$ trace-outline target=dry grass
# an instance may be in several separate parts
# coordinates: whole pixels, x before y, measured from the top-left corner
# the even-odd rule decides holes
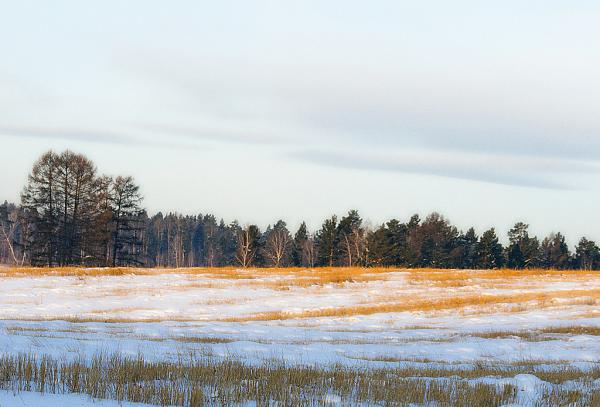
[[[284,268],[252,268],[244,269],[236,267],[219,267],[213,268],[203,267],[181,268],[128,268],[124,267],[112,268],[51,267],[11,267],[0,269],[0,276],[4,277],[17,276],[42,276],[46,275],[63,276],[108,276],[174,274],[205,275],[217,278],[234,279],[249,279],[269,277],[288,277],[294,280],[300,280],[305,279],[322,284],[348,282],[373,281],[385,279],[387,274],[400,272],[407,273],[411,281],[415,282],[426,281],[434,281],[461,282],[477,279],[487,280],[519,278],[535,276],[542,278],[586,278],[599,276],[599,271],[579,270],[558,270],[534,269],[516,270],[512,269],[482,270],[436,269],[415,269],[393,268],[333,267],[303,268],[288,267]]]
[[[10,334],[15,334],[46,333],[50,332],[61,333],[79,333],[83,334],[92,332],[91,328],[84,326],[71,326],[68,328],[64,328],[54,329],[42,327],[32,327],[10,326],[5,327],[5,331]]]
[[[220,344],[231,343],[235,341],[227,338],[217,337],[208,337],[186,336],[179,336],[175,337],[172,337],[171,340],[184,343],[189,343],[212,344]]]
[[[554,386],[549,390],[540,389],[543,399],[550,405],[593,405],[600,400],[600,395],[591,382],[600,376],[600,370],[585,371],[563,366],[552,369],[538,369],[532,366],[496,366],[480,364],[470,369],[455,367],[404,367],[381,369],[356,369],[340,366],[325,368],[305,366],[288,366],[280,361],[270,361],[253,367],[234,360],[214,360],[209,357],[186,359],[181,358],[176,362],[150,362],[140,356],[132,358],[121,355],[97,355],[90,360],[46,357],[26,354],[0,356],[0,388],[14,392],[34,391],[58,394],[75,393],[87,394],[95,398],[104,398],[161,405],[196,406],[226,406],[241,405],[252,402],[259,406],[277,405],[288,406],[297,405],[310,406],[327,405],[327,398],[337,397],[341,406],[372,405],[399,406],[422,404],[450,406],[496,406],[513,404],[516,400],[516,388],[509,384],[491,384],[468,381],[484,377],[506,378],[525,373],[532,374],[551,383],[559,384],[573,379],[581,385],[575,390]]]
[[[240,269],[233,267],[216,268],[149,269],[127,268],[4,268],[0,276],[18,277],[33,276],[75,276],[85,282],[88,277],[140,275],[173,275],[173,279],[159,286],[119,284],[116,288],[102,285],[88,294],[91,298],[148,296],[153,295],[175,295],[193,290],[237,288],[264,289],[278,291],[298,289],[311,289],[310,294],[325,297],[330,288],[342,288],[349,298],[355,298],[349,306],[311,309],[296,312],[282,310],[231,317],[221,316],[194,317],[186,315],[180,317],[160,316],[144,318],[129,318],[127,314],[139,310],[125,306],[77,315],[56,316],[49,319],[76,322],[144,322],[209,320],[232,321],[236,322],[319,317],[339,317],[394,312],[443,312],[456,311],[460,314],[499,312],[522,312],[537,308],[564,307],[576,305],[593,307],[600,303],[600,273],[583,270],[457,270],[339,267],[307,269],[295,268]],[[245,298],[206,298],[202,297],[191,305],[227,306],[253,301]],[[581,288],[549,291],[550,283],[574,282]],[[504,294],[497,290],[510,290],[515,292]],[[7,303],[20,300],[7,299]],[[353,297],[355,289],[358,296]],[[298,296],[297,290],[292,296]],[[587,282],[590,288],[585,289]]]
[[[531,301],[536,301],[549,304],[551,300],[559,298],[571,299],[584,296],[600,299],[600,289],[592,290],[568,290],[491,295],[471,295],[434,299],[408,300],[404,302],[339,307],[335,308],[325,308],[293,312],[279,311],[263,313],[239,317],[225,318],[224,321],[233,322],[280,320],[302,318],[335,317],[345,317],[359,315],[369,315],[379,313],[406,312],[427,312],[461,308],[471,306],[477,306],[507,304],[513,303],[518,304]]]
[[[600,336],[600,326],[568,325],[570,326],[548,327],[523,331],[490,331],[474,333],[471,336],[489,339],[497,339],[513,337],[517,337],[524,340],[531,341],[540,341],[557,340],[556,335],[579,335]]]
[[[408,283],[416,285],[427,285],[439,287],[459,287],[472,286],[476,284],[485,287],[497,287],[500,285],[504,288],[508,288],[528,286],[539,286],[543,284],[551,282],[570,281],[583,281],[600,278],[600,272],[596,271],[580,270],[558,270],[536,269],[515,270],[511,269],[489,270],[446,270],[416,269],[414,270],[406,270],[408,273]]]
[[[430,297],[416,296],[406,296],[397,298],[397,302],[378,303],[349,306],[309,309],[298,312],[280,311],[265,312],[240,316],[206,319],[224,322],[247,322],[332,317],[348,317],[360,315],[370,315],[380,313],[419,312],[459,311],[473,307],[473,314],[479,314],[486,310],[517,312],[556,306],[556,301],[560,300],[560,306],[564,307],[570,304],[585,305],[593,305],[600,301],[600,289],[589,290],[568,290],[519,292],[507,294],[469,295],[457,295],[434,299]],[[53,317],[29,317],[21,319],[29,321],[62,321],[78,323],[94,322],[115,323],[158,322],[168,321],[179,322],[190,322],[203,320],[198,318],[168,316],[140,318],[113,317],[110,313],[138,311],[139,309],[125,307],[103,310],[97,310],[84,316],[68,315]],[[21,318],[9,318],[14,321]]]
[[[43,276],[111,276],[134,275],[132,274],[142,275],[151,274],[155,272],[153,269],[120,268],[93,268],[71,267],[11,267],[1,269],[0,274],[1,277]]]

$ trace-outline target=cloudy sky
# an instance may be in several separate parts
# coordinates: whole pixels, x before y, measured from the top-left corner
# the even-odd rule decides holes
[[[474,224],[479,231],[495,225],[503,235],[515,221],[525,220],[539,236],[559,229],[569,235],[571,244],[584,235],[600,240],[600,46],[600,7],[597,2],[533,1],[262,1],[31,1],[3,2],[0,17],[0,199],[17,200],[32,162],[45,150],[69,148],[93,158],[101,172],[134,175],[142,187],[149,211],[210,212],[226,218],[265,225],[283,217],[294,228],[303,218],[314,228],[326,216],[356,208],[375,225],[391,217],[405,219],[415,212],[440,211],[462,229]]]

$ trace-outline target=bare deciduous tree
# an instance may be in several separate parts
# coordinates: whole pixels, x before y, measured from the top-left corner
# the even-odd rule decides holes
[[[237,231],[237,246],[236,259],[240,266],[244,268],[251,266],[255,256],[257,247],[257,241],[260,234],[257,227],[255,225],[251,225]]]
[[[268,233],[264,253],[265,251],[265,256],[269,261],[271,266],[275,267],[279,267],[287,265],[292,242],[292,238],[284,222],[280,220],[275,225]]]
[[[24,255],[19,259],[16,252],[14,243],[15,233],[19,224],[17,217],[17,210],[14,210],[9,213],[7,204],[0,206],[0,232],[1,230],[0,238],[7,248],[13,263],[18,266],[22,266],[25,260],[25,256]]]
[[[315,240],[314,236],[310,236],[305,240],[303,241],[301,249],[302,259],[302,264],[308,267],[314,267],[316,262],[316,249]]]

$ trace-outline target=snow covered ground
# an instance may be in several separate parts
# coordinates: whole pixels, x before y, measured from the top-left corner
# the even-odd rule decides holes
[[[499,315],[471,317],[435,317],[400,313],[338,318],[318,318],[302,320],[233,323],[219,322],[190,322],[104,323],[95,322],[75,323],[60,321],[36,322],[13,320],[0,321],[0,350],[15,352],[34,352],[58,356],[67,353],[75,355],[117,351],[134,355],[142,352],[150,358],[175,359],[181,355],[198,352],[235,357],[251,361],[275,357],[306,364],[320,363],[371,364],[448,362],[455,363],[472,363],[479,360],[504,363],[530,361],[585,364],[599,361],[600,341],[599,336],[558,334],[544,336],[542,340],[531,341],[517,336],[483,338],[475,335],[493,329],[519,330],[573,323],[567,318],[574,313],[563,312],[560,320],[553,320],[552,311],[532,311],[516,315]],[[581,318],[577,324],[598,326],[598,318]]]
[[[569,365],[587,369],[600,363],[600,273],[550,273],[537,276],[525,275],[494,276],[490,271],[446,273],[400,271],[380,272],[357,271],[353,276],[314,278],[306,271],[298,274],[253,271],[223,272],[172,270],[137,274],[107,275],[100,273],[65,275],[0,274],[0,353],[30,352],[58,356],[90,356],[95,353],[116,351],[133,355],[141,353],[148,359],[174,359],[181,355],[196,353],[231,356],[254,364],[271,357],[296,363],[327,365],[338,363],[354,366],[426,366],[437,365],[467,367],[479,361],[496,364],[534,363],[540,365]],[[13,404],[5,402],[10,394],[0,394],[0,406]],[[34,395],[20,394],[22,400]]]
[[[5,407],[39,407],[43,406],[78,407],[143,407],[148,405],[140,403],[120,402],[113,400],[103,400],[93,399],[86,395],[74,394],[44,394],[33,392],[13,392],[0,390],[0,406]]]

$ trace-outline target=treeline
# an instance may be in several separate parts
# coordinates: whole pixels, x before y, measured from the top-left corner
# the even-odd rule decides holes
[[[142,198],[132,177],[117,177],[99,176],[93,163],[84,156],[67,151],[60,154],[48,152],[35,163],[21,197],[21,205],[5,203],[0,206],[0,225],[1,229],[0,262],[51,266],[58,265],[175,267],[206,266],[210,267],[236,265],[242,267],[388,266],[448,268],[513,268],[600,269],[600,250],[594,241],[582,238],[572,254],[563,235],[555,232],[542,240],[528,234],[528,224],[518,223],[508,232],[509,244],[504,248],[493,228],[478,236],[473,228],[461,232],[441,215],[434,213],[422,219],[416,214],[405,222],[393,219],[375,228],[369,228],[355,210],[340,218],[334,216],[325,220],[319,230],[311,233],[304,222],[296,231],[290,231],[284,221],[280,220],[263,230],[255,225],[241,225],[236,221],[227,224],[211,215],[186,216],[175,214],[148,216],[141,206]]]

